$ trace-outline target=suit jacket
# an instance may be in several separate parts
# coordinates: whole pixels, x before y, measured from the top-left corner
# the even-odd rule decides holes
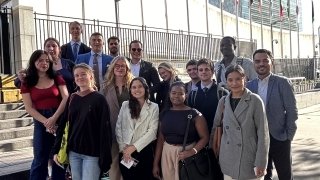
[[[104,77],[105,73],[106,74],[108,67],[111,62],[113,58],[111,56],[104,54],[102,54],[102,76]],[[91,52],[88,53],[79,55],[77,59],[76,64],[85,63],[85,64],[89,64],[89,63],[91,56]]]
[[[262,168],[266,168],[267,166],[269,143],[269,133],[267,119],[262,99],[258,95],[251,92],[250,90],[246,89],[239,102],[235,110],[233,111],[230,104],[230,99],[231,93],[220,99],[214,121],[214,127],[220,126],[221,122],[221,117],[223,117],[223,132],[221,142],[219,158],[221,169],[223,173],[230,176],[234,179],[254,179],[256,178],[253,170],[255,166]]]
[[[129,106],[129,101],[124,101],[121,107],[116,125],[116,130],[115,130],[117,142],[118,142],[120,151],[121,153],[126,145],[134,145],[138,152],[139,152],[148,145],[154,140],[156,139],[158,126],[159,113],[159,109],[157,104],[147,100],[144,104],[141,110],[139,119],[132,119],[131,116]]]
[[[154,67],[152,63],[142,60],[141,59],[140,66],[139,77],[143,77],[146,81],[150,89],[150,100],[154,102],[155,102],[154,92],[156,94],[158,87],[159,89],[160,81],[157,69]]]
[[[70,42],[61,46],[61,58],[68,59],[74,62],[76,62],[76,58],[75,56],[74,58],[73,49]],[[83,43],[82,42],[79,48],[78,55],[87,53],[91,51],[91,48],[89,47]]]
[[[296,105],[296,101],[293,90],[290,80],[284,77],[273,74],[271,74],[268,84],[267,97],[266,109],[267,115],[270,134],[276,139],[280,141],[293,140],[297,127],[295,122],[298,118],[298,113]],[[247,83],[247,88],[249,89],[254,93],[258,93],[258,80],[257,78]]]

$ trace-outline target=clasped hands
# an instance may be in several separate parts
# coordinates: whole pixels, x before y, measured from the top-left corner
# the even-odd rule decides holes
[[[122,150],[123,154],[123,158],[126,163],[130,161],[132,158],[131,159],[131,155],[135,150],[136,152],[136,147],[133,145],[126,145],[124,148],[123,152]]]
[[[52,117],[46,119],[43,123],[43,124],[46,128],[49,133],[54,134],[56,133],[56,129],[55,125],[56,121],[56,117],[55,119],[52,115]]]

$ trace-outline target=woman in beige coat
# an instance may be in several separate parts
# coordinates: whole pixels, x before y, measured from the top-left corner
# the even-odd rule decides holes
[[[222,171],[224,175],[224,180],[236,179],[241,180],[262,179],[265,174],[267,164],[269,144],[269,134],[266,115],[263,103],[260,97],[249,90],[245,88],[245,76],[243,68],[239,65],[235,65],[228,68],[225,75],[227,80],[227,84],[232,93],[220,99],[214,121],[214,128],[223,125],[223,131],[219,155],[219,159]]]
[[[118,160],[119,150],[118,144],[115,137],[115,129],[116,123],[121,106],[123,102],[129,99],[129,87],[130,83],[134,76],[131,73],[130,66],[125,56],[118,56],[114,58],[109,67],[107,73],[105,77],[104,87],[101,91],[104,96],[105,96],[110,109],[110,119],[112,131],[112,162],[109,174],[110,179],[114,180],[118,180],[122,179],[121,176]]]

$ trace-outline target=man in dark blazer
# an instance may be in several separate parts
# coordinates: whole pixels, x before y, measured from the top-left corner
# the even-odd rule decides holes
[[[66,59],[68,59],[74,62],[76,61],[78,55],[87,53],[91,51],[90,47],[89,47],[83,43],[81,41],[82,28],[80,23],[76,21],[69,23],[69,33],[70,33],[72,38],[70,42],[61,46],[61,58]]]
[[[158,87],[160,83],[160,81],[157,69],[155,68],[151,62],[148,62],[144,60],[142,60],[142,52],[143,54],[142,43],[138,40],[133,40],[129,45],[130,52],[131,56],[130,66],[132,74],[136,77],[142,77],[147,80],[146,81],[150,89],[150,100],[154,102],[155,102],[155,99],[154,94],[157,90]]]
[[[273,60],[273,55],[269,50],[263,49],[257,49],[253,55],[254,67],[259,77],[247,83],[247,87],[253,92],[258,94],[262,99],[266,108],[270,137],[269,159],[267,173],[264,179],[272,179],[272,162],[274,163],[278,176],[280,180],[293,180],[291,149],[291,143],[297,130],[296,121],[298,118],[298,113],[296,105],[296,101],[290,80],[284,77],[273,74],[271,71]]]
[[[85,54],[79,55],[77,59],[76,64],[83,63],[87,64],[93,68],[95,55],[97,56],[98,65],[99,71],[98,69],[99,74],[95,74],[95,76],[99,76],[100,77],[95,77],[98,89],[102,86],[104,79],[104,77],[107,71],[108,67],[111,62],[113,58],[110,56],[103,53],[103,48],[104,42],[103,37],[101,33],[96,32],[92,34],[90,38],[90,46],[92,47],[91,52]]]

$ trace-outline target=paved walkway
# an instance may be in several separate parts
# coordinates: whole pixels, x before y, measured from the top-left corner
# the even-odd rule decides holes
[[[320,180],[320,105],[316,105],[311,107],[302,109],[299,110],[299,119],[297,122],[298,129],[296,135],[292,144],[293,164],[293,168],[295,180]],[[11,174],[17,170],[10,168],[11,165],[15,165],[19,164],[24,167],[15,166],[18,168],[23,168],[29,167],[32,159],[32,148],[22,149],[18,154],[13,154],[12,152],[0,154],[0,174]],[[276,174],[274,179],[278,180],[277,179]]]
[[[320,105],[316,105],[311,107],[302,109],[299,110],[299,118],[297,122],[298,129],[293,142],[292,141],[293,168],[295,180],[320,180]]]

